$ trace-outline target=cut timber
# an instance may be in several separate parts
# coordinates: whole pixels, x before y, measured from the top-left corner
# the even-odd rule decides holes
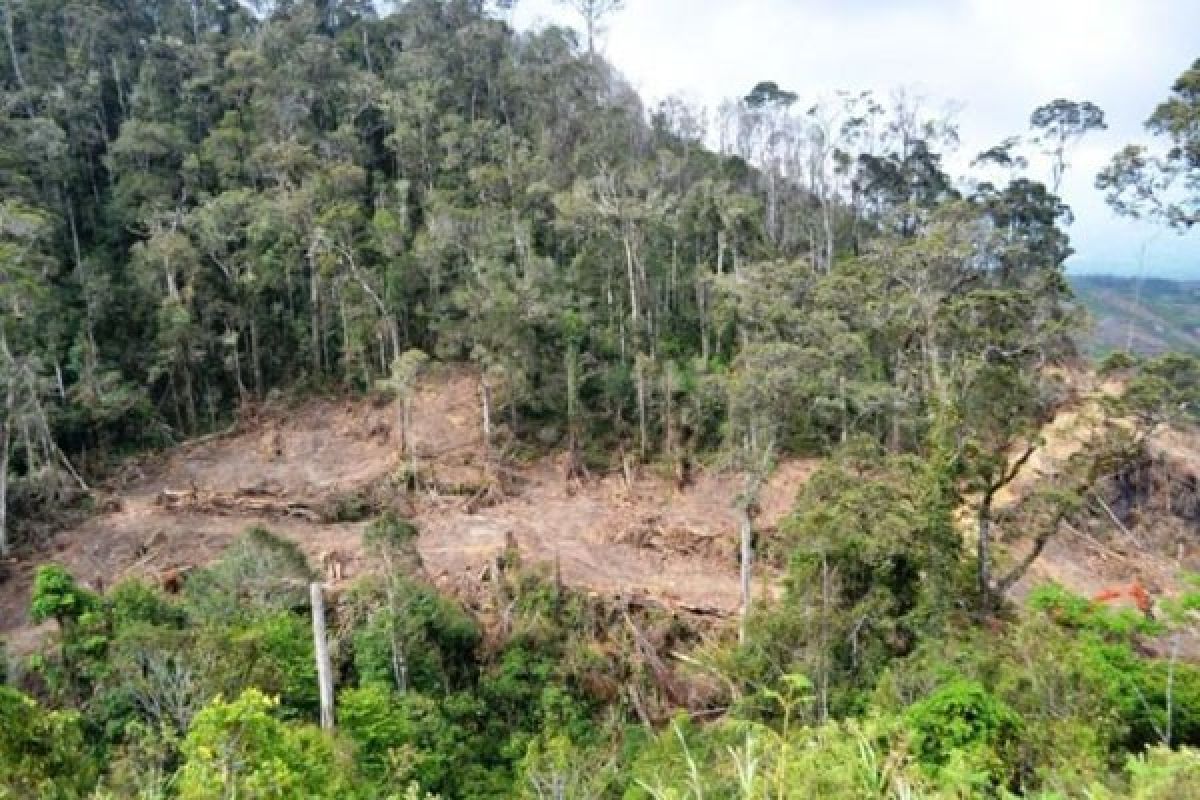
[[[215,492],[195,489],[175,490],[164,488],[156,497],[156,504],[173,511],[193,513],[204,513],[225,515],[236,514],[297,517],[313,523],[321,523],[321,516],[307,505],[288,501],[279,495],[263,489],[245,489],[232,493]]]

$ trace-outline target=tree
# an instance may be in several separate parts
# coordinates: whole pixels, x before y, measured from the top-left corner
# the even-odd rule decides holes
[[[1107,129],[1104,112],[1093,103],[1086,101],[1079,102],[1059,98],[1036,109],[1031,115],[1030,126],[1039,133],[1038,140],[1044,149],[1044,153],[1052,159],[1052,169],[1051,192],[1058,194],[1062,179],[1068,166],[1067,150],[1090,132]]]
[[[266,800],[306,796],[315,797],[349,796],[353,793],[352,772],[347,758],[337,751],[332,741],[312,727],[287,725],[271,714],[278,701],[250,688],[230,702],[218,697],[195,717],[182,746],[184,761],[178,776],[178,795],[186,800],[219,800],[230,797],[260,798]]]
[[[1150,133],[1165,140],[1166,150],[1158,153],[1142,145],[1128,145],[1115,155],[1110,163],[1096,178],[1097,188],[1105,191],[1107,201],[1119,213],[1134,217],[1150,217],[1181,231],[1188,231],[1200,218],[1200,136],[1197,123],[1200,118],[1200,59],[1176,79],[1168,98],[1157,107],[1144,126]]]
[[[555,0],[561,4],[567,5],[580,15],[584,22],[588,55],[594,57],[595,53],[595,39],[597,35],[603,32],[603,25],[606,18],[624,9],[624,0]]]
[[[428,355],[418,350],[409,350],[399,355],[392,361],[390,377],[379,382],[380,388],[395,394],[398,404],[398,423],[401,439],[401,454],[410,460],[410,480],[417,481],[417,456],[415,446],[411,439],[412,425],[412,396],[416,388],[417,379],[428,360]]]
[[[0,796],[19,798],[83,798],[96,779],[96,765],[90,757],[81,717],[77,712],[45,710],[30,698],[7,686],[0,686]]]

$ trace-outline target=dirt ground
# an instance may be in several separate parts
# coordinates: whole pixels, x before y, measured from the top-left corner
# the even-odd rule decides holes
[[[507,491],[485,508],[475,508],[470,491],[454,495],[445,487],[474,487],[488,484],[477,377],[465,369],[442,369],[421,383],[412,400],[412,427],[408,433],[421,479],[416,492],[394,492],[396,506],[419,527],[418,547],[430,577],[449,590],[464,590],[504,548],[511,533],[524,563],[556,563],[565,583],[604,594],[646,594],[670,606],[728,615],[738,609],[737,521],[732,503],[741,485],[737,475],[700,470],[692,485],[682,490],[647,467],[628,491],[620,474],[596,476],[579,486],[566,486],[559,458],[548,457],[508,471]],[[40,550],[19,561],[0,584],[0,631],[13,639],[28,635],[27,600],[37,564],[59,562],[86,584],[99,589],[129,576],[155,581],[171,569],[209,564],[244,530],[257,524],[297,542],[315,566],[323,553],[336,550],[346,557],[348,581],[372,569],[361,548],[363,523],[323,523],[307,510],[327,507],[337,498],[394,481],[403,466],[398,406],[388,403],[315,400],[292,409],[265,409],[238,432],[179,447],[159,459],[127,467],[104,488],[105,511],[51,537]],[[801,461],[783,463],[763,490],[759,526],[774,526],[783,516],[815,464]],[[304,514],[247,512],[240,506],[215,507],[205,499],[217,498],[268,498],[274,507],[298,507]]]
[[[1200,571],[1200,533],[1194,522],[1179,518],[1169,499],[1153,496],[1163,491],[1161,486],[1148,491],[1136,513],[1121,515],[1104,508],[1096,490],[1087,500],[1090,513],[1073,524],[1065,523],[1024,577],[1011,591],[1018,601],[1039,584],[1054,581],[1079,594],[1093,596],[1106,589],[1139,582],[1157,597],[1177,594],[1182,571]],[[997,510],[1012,508],[1043,482],[1051,480],[1073,455],[1086,450],[1103,429],[1103,400],[1120,395],[1124,385],[1118,380],[1101,381],[1077,375],[1074,400],[1042,429],[1040,447],[1014,480],[997,495]],[[1175,491],[1188,492],[1186,485],[1194,486],[1200,471],[1200,433],[1165,429],[1152,434],[1146,442],[1156,483],[1176,483]],[[1019,531],[1016,536],[1002,543],[1014,557],[1024,555],[1031,543]]]
[[[448,591],[469,595],[486,567],[513,540],[524,564],[555,564],[565,583],[606,595],[647,595],[681,610],[728,616],[738,611],[737,519],[733,503],[742,483],[736,474],[699,469],[692,484],[683,489],[651,467],[644,468],[628,489],[619,470],[568,487],[561,455],[499,470],[487,469],[478,378],[466,369],[440,368],[423,381],[412,398],[410,439],[420,480],[415,492],[398,488],[403,469],[398,407],[391,402],[313,400],[294,408],[266,408],[228,435],[184,445],[159,458],[128,466],[101,488],[102,512],[49,538],[38,552],[27,554],[0,579],[0,631],[14,644],[37,634],[26,619],[29,593],[37,564],[60,562],[87,584],[100,589],[130,575],[156,580],[171,569],[209,564],[244,530],[257,524],[297,542],[315,566],[323,553],[338,550],[346,561],[348,581],[373,568],[361,551],[363,523],[323,523],[332,502],[367,490],[390,487],[382,496],[419,527],[418,546],[430,579]],[[1150,514],[1136,521],[1130,536],[1102,523],[1082,530],[1066,529],[1052,541],[1014,593],[1018,599],[1039,583],[1053,579],[1084,595],[1136,578],[1162,592],[1171,592],[1180,567],[1200,569],[1200,537],[1191,536],[1182,549],[1167,548],[1153,536],[1161,518]],[[998,500],[999,508],[1015,504],[1087,443],[1096,430],[1100,399],[1120,387],[1092,384],[1078,386],[1075,398],[1043,432],[1043,446]],[[784,517],[818,461],[782,462],[761,493],[758,527],[770,530]],[[1153,438],[1150,449],[1184,479],[1200,472],[1200,436],[1166,432]],[[1015,558],[1029,545],[1018,532],[1003,544]],[[777,576],[761,569],[759,591],[776,592]],[[482,502],[475,490],[499,484],[506,489]],[[964,535],[971,538],[969,509],[963,509]]]

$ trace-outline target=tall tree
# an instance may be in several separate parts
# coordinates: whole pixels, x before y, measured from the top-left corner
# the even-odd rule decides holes
[[[625,0],[556,0],[561,4],[566,5],[573,9],[583,19],[588,55],[594,57],[595,53],[595,41],[597,36],[603,33],[605,19],[612,15],[624,9]]]
[[[1155,151],[1143,145],[1128,145],[1115,155],[1109,165],[1097,175],[1096,186],[1106,192],[1106,198],[1112,207],[1120,213],[1134,217],[1150,217],[1185,232],[1200,220],[1200,59],[1191,66],[1181,74],[1172,87],[1170,95],[1155,110],[1144,125],[1150,133],[1165,140],[1166,151]]]
[[[1075,101],[1059,98],[1036,109],[1031,115],[1030,124],[1037,134],[1045,155],[1051,158],[1051,192],[1058,194],[1062,179],[1069,165],[1067,158],[1068,149],[1079,142],[1088,133],[1107,128],[1104,111],[1089,101]]]

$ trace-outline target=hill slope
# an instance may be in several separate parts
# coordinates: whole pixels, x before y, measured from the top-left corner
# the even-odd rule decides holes
[[[1151,355],[1167,351],[1200,352],[1200,281],[1177,281],[1158,279],[1145,279],[1140,281],[1136,278],[1115,276],[1071,276],[1070,281],[1077,295],[1093,318],[1094,328],[1084,344],[1091,354],[1101,354],[1130,347],[1136,352]]]
[[[480,487],[490,486],[481,430],[478,381],[473,371],[447,367],[422,382],[413,400],[410,440],[419,468],[419,491],[405,492],[394,479],[405,467],[393,426],[397,408],[363,402],[314,400],[292,409],[271,408],[229,435],[181,446],[158,461],[145,463],[109,486],[106,510],[52,537],[46,547],[18,563],[8,581],[0,579],[0,634],[23,628],[35,566],[48,560],[62,564],[91,586],[104,587],[131,576],[155,581],[175,570],[207,565],[247,528],[260,525],[297,543],[315,566],[331,551],[341,554],[348,583],[375,569],[362,551],[362,518],[387,507],[403,512],[422,531],[418,544],[427,576],[443,590],[474,604],[483,570],[514,541],[525,564],[553,564],[565,584],[609,596],[647,596],[670,608],[719,616],[734,615],[740,603],[736,556],[737,522],[733,501],[741,487],[738,475],[699,469],[693,485],[682,490],[647,466],[628,488],[617,470],[574,485],[565,483],[559,457],[552,455],[499,467],[506,488],[480,503]],[[795,460],[782,463],[763,490],[761,525],[770,529],[790,510],[795,494],[814,468],[812,462]]]

